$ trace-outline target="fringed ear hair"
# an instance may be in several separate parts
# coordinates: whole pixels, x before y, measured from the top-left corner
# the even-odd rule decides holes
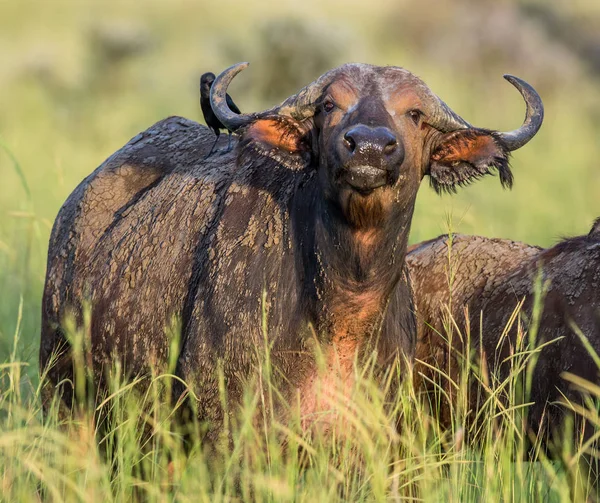
[[[487,174],[499,173],[501,184],[505,187],[512,188],[513,177],[509,164],[509,149],[497,133],[491,131],[470,128],[447,133],[432,153],[427,173],[430,177],[430,183],[437,192],[455,192],[457,187],[469,184]]]

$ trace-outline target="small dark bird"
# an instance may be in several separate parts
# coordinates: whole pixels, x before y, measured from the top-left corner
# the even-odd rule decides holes
[[[202,75],[200,79],[200,103],[204,118],[207,125],[215,133],[216,137],[215,141],[212,146],[210,151],[205,158],[206,159],[212,154],[220,135],[220,130],[226,128],[215,115],[210,104],[210,90],[216,76],[211,72],[207,72]],[[228,107],[234,112],[239,114],[240,110],[235,104],[229,94],[227,94],[226,99]],[[231,131],[229,131],[229,138],[227,152],[231,151]]]
[[[600,218],[597,218],[594,223],[590,232],[589,231],[589,236],[594,236],[592,235],[599,234],[600,236]]]

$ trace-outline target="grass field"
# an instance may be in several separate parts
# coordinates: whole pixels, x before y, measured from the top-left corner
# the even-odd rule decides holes
[[[170,114],[200,120],[196,79],[204,70],[218,71],[237,61],[249,60],[253,65],[231,86],[234,99],[244,111],[263,108],[296,91],[323,70],[348,61],[402,65],[421,76],[449,105],[473,124],[506,131],[518,127],[525,111],[518,93],[501,78],[503,73],[517,74],[539,89],[546,106],[546,121],[536,139],[513,155],[514,190],[506,192],[492,176],[450,196],[438,197],[424,182],[418,198],[411,243],[445,233],[449,215],[456,232],[510,238],[546,246],[561,237],[586,233],[600,210],[600,82],[583,62],[553,41],[552,34],[514,14],[517,5],[540,2],[504,2],[501,7],[464,1],[430,14],[426,2],[382,2],[377,10],[357,2],[279,2],[273,5],[230,2],[118,2],[86,1],[0,2],[0,325],[0,497],[3,501],[36,500],[41,491],[54,501],[127,501],[140,492],[157,501],[230,501],[238,495],[262,501],[330,501],[341,495],[348,500],[422,499],[429,501],[569,500],[566,475],[556,463],[518,461],[524,448],[515,423],[521,414],[517,408],[490,422],[480,450],[472,451],[459,444],[464,411],[457,411],[454,432],[440,432],[407,388],[405,401],[390,410],[383,407],[381,394],[367,377],[357,391],[356,410],[347,413],[355,423],[339,448],[317,442],[307,447],[312,465],[306,472],[279,448],[278,434],[301,444],[293,425],[267,424],[261,432],[245,423],[231,426],[235,442],[208,456],[195,449],[187,464],[169,430],[169,413],[151,393],[147,398],[154,421],[153,435],[143,450],[139,424],[140,400],[125,387],[108,406],[115,420],[111,438],[118,453],[113,467],[104,463],[85,415],[60,429],[56,418],[43,425],[37,399],[40,307],[49,233],[57,211],[76,184],[137,133]],[[559,16],[599,24],[600,10],[595,1],[580,1],[556,5]],[[448,18],[457,24],[487,12],[492,19],[508,19],[507,24],[475,30],[477,17],[466,31],[445,29]],[[516,37],[519,44],[506,47],[488,37]],[[281,89],[263,83],[269,78],[284,82]],[[402,434],[391,433],[395,419],[400,418]],[[255,396],[249,390],[247,411],[253,410]],[[140,480],[140,466],[150,475],[150,483]],[[269,77],[280,64],[286,75]],[[174,460],[175,476],[166,469],[169,460]],[[310,66],[317,59],[325,68]]]

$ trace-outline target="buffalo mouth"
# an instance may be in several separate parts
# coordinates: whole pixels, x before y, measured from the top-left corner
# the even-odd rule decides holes
[[[357,191],[363,193],[368,193],[387,184],[388,182],[388,170],[366,165],[347,167],[345,170],[345,182]]]

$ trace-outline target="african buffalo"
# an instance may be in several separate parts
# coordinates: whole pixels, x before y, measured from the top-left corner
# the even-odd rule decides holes
[[[417,338],[414,379],[417,390],[429,392],[431,401],[435,399],[436,387],[433,383],[437,383],[452,400],[455,390],[446,376],[458,383],[465,353],[468,322],[475,322],[484,301],[525,262],[537,256],[542,248],[511,240],[454,234],[450,236],[443,235],[431,240],[413,245],[409,248],[406,260],[414,292],[417,323]],[[436,412],[445,428],[453,425],[449,401],[434,402]],[[477,324],[472,330],[471,338],[478,336]],[[465,309],[472,316],[466,318]],[[508,309],[516,307],[514,301]]]
[[[81,323],[83,306],[89,301],[91,312],[91,357],[97,389],[108,365],[116,357],[130,376],[146,373],[152,364],[165,369],[171,342],[164,329],[176,318],[182,322],[177,372],[195,390],[199,418],[217,428],[223,418],[216,369],[221,368],[230,402],[237,403],[265,348],[262,326],[264,316],[275,384],[288,402],[299,401],[302,415],[309,424],[312,413],[325,405],[317,399],[318,381],[314,354],[315,342],[321,348],[327,368],[325,388],[341,382],[345,395],[351,387],[354,356],[376,352],[379,365],[386,366],[400,356],[410,359],[414,352],[416,331],[411,290],[405,268],[407,240],[418,187],[426,174],[437,191],[450,190],[496,170],[504,187],[512,184],[508,153],[526,144],[541,127],[543,110],[540,98],[528,84],[514,77],[506,77],[523,95],[528,109],[521,128],[506,134],[473,127],[442,102],[422,81],[405,69],[350,63],[328,72],[277,107],[260,113],[240,115],[229,110],[225,97],[229,83],[247,64],[238,64],[221,73],[211,87],[211,105],[220,122],[241,136],[234,153],[203,161],[213,138],[207,128],[181,118],[167,118],[134,138],[81,183],[59,211],[51,237],[44,294],[40,362],[43,369],[56,351],[62,354],[49,373],[46,397],[57,383],[72,377],[73,370],[62,322],[70,312]],[[71,390],[62,390],[66,405],[72,402]]]
[[[518,322],[509,323],[521,301],[520,322],[525,331],[531,327],[536,294],[536,280],[541,271],[542,284],[547,286],[537,327],[536,345],[548,344],[541,349],[533,375],[530,399],[534,403],[528,411],[528,428],[545,441],[560,430],[568,407],[559,403],[565,399],[581,404],[581,396],[575,386],[563,378],[563,372],[569,372],[594,383],[600,383],[600,371],[580,339],[575,326],[585,335],[596,352],[600,354],[600,228],[598,220],[588,235],[567,239],[546,250],[517,242],[473,236],[442,236],[412,247],[406,258],[414,291],[417,315],[418,339],[416,356],[422,363],[416,365],[417,384],[433,395],[436,381],[452,400],[453,386],[435,370],[440,370],[457,382],[463,358],[469,356],[465,342],[470,338],[470,349],[483,356],[487,372],[504,381],[510,370],[511,355],[517,350]],[[444,426],[451,425],[450,403],[445,400],[435,406]],[[475,384],[470,399],[471,418],[478,412],[480,388]],[[513,327],[503,336],[507,326]],[[592,433],[588,427],[586,437]]]

